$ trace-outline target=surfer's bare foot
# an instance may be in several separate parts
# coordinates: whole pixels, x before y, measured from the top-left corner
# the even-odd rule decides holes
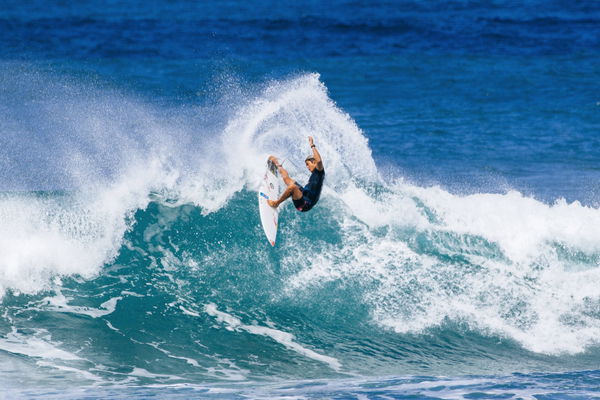
[[[270,206],[274,208],[277,208],[278,206],[278,205],[275,201],[271,200],[267,200],[267,201],[269,205]]]

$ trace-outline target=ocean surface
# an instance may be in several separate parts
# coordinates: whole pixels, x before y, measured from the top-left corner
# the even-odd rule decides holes
[[[600,2],[594,1],[296,1],[214,2],[130,0],[58,2],[5,0],[0,10],[0,399],[322,399],[600,399]],[[296,181],[307,181],[308,136],[312,135],[325,163],[326,179],[320,202],[310,213],[298,213],[289,202],[282,205],[277,246],[271,248],[260,226],[256,191],[269,153],[280,157]]]

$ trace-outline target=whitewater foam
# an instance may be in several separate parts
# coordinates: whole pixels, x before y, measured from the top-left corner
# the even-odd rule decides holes
[[[598,343],[600,327],[596,305],[600,299],[596,289],[600,281],[600,270],[597,263],[600,210],[562,201],[548,205],[514,192],[503,194],[453,195],[438,187],[422,188],[400,182],[387,186],[387,192],[379,199],[373,197],[356,202],[365,210],[355,213],[338,216],[343,246],[322,247],[299,271],[288,279],[286,285],[288,295],[292,296],[299,291],[317,291],[329,282],[354,282],[362,288],[362,296],[370,306],[372,318],[378,324],[401,333],[421,333],[452,321],[465,324],[471,329],[516,340],[531,351],[549,354],[577,354]],[[298,247],[284,261],[291,268],[307,249]],[[575,260],[561,255],[565,248],[579,257]]]

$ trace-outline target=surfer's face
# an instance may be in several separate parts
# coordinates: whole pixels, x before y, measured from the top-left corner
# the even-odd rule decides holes
[[[305,162],[307,167],[310,172],[314,172],[313,171],[316,167],[317,163],[314,161],[310,160],[306,160]]]

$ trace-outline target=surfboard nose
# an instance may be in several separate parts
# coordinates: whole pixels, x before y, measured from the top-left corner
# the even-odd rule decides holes
[[[272,207],[269,203],[269,199],[277,199],[280,194],[280,185],[278,173],[276,169],[271,169],[267,165],[267,170],[264,174],[263,179],[259,188],[258,198],[259,208],[259,213],[262,226],[268,241],[273,247],[275,246],[278,227],[278,221],[279,211],[277,207]]]

